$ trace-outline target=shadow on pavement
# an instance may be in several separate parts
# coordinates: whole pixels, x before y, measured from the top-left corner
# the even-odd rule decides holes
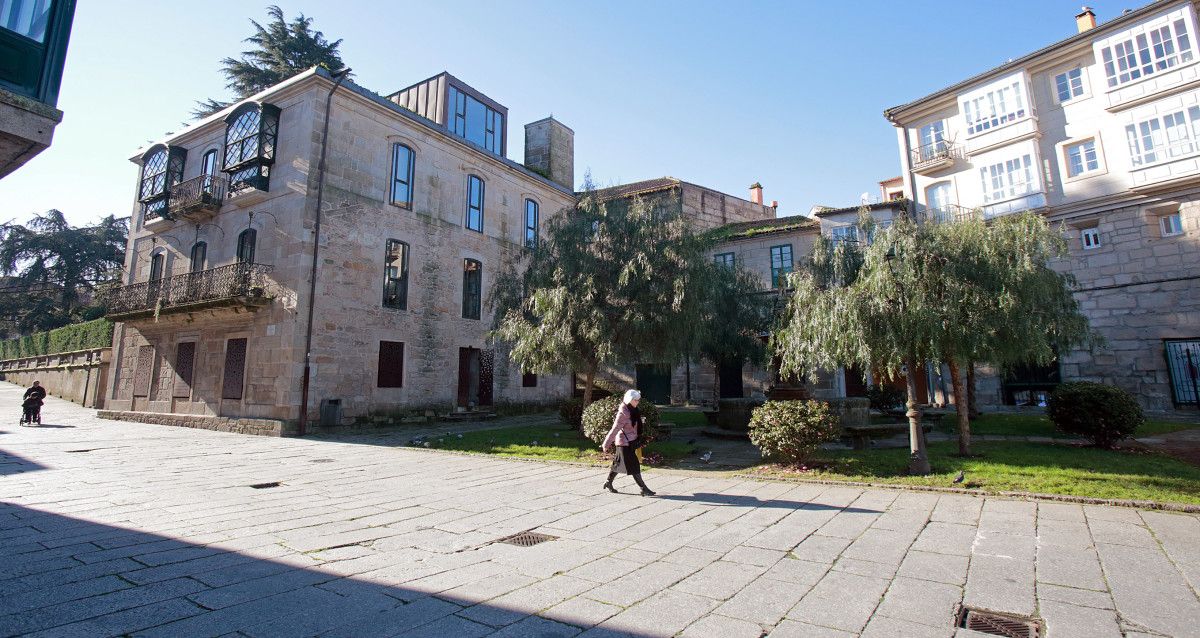
[[[503,631],[503,636],[573,637],[591,625],[567,612],[540,617],[519,605],[481,604],[478,600],[498,597],[518,587],[502,585],[513,571],[481,579],[468,573],[472,566],[505,554],[509,560],[537,560],[537,547],[552,547],[553,541],[531,548],[486,545],[466,552],[496,550],[478,555],[477,562],[450,559],[463,553],[430,555],[426,552],[362,555],[326,563],[327,570],[299,567],[284,561],[259,558],[221,547],[88,521],[0,502],[0,635],[45,634],[91,636],[217,636],[240,631],[249,636],[282,636],[471,638]],[[652,628],[617,626],[589,630],[588,638],[645,637],[657,635]],[[278,539],[267,538],[252,546],[252,537],[229,541],[279,554]],[[426,587],[392,585],[387,582],[426,582]],[[439,565],[423,562],[426,556]]]
[[[835,510],[850,513],[865,513],[869,514],[882,513],[878,510],[830,505],[826,505],[815,502],[802,502],[767,499],[763,500],[753,496],[744,496],[698,492],[691,495],[658,494],[657,498],[663,500],[685,502],[699,502],[724,506],[763,508],[822,510]]]
[[[27,472],[42,470],[47,468],[42,465],[11,452],[0,449],[0,476],[12,475]],[[0,540],[0,547],[6,544],[4,540]]]

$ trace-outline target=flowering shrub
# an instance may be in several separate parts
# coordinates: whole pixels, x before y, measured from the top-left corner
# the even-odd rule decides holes
[[[791,463],[799,463],[808,459],[822,443],[834,440],[840,435],[840,424],[837,416],[826,403],[813,400],[800,401],[769,401],[754,410],[749,427],[750,440],[760,449],[763,457]]]

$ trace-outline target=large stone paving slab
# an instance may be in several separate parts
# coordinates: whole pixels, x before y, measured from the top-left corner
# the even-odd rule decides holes
[[[713,473],[655,472],[647,476],[661,498],[600,492],[604,468],[442,454],[392,446],[405,437],[325,437],[319,440],[273,439],[95,419],[93,411],[51,399],[44,412],[55,427],[0,426],[0,636],[302,636],[513,637],[967,636],[951,624],[959,603],[1041,617],[1051,638],[1078,636],[1200,636],[1200,519],[1193,515],[941,494],[740,480]],[[497,543],[498,539],[528,529],[557,537],[529,548]],[[0,402],[14,403],[20,389],[0,383]]]

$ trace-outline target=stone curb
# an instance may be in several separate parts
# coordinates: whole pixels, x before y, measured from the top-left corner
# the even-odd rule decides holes
[[[716,470],[689,470],[650,467],[653,471],[658,472],[704,476],[720,475],[725,478],[736,478],[767,482],[803,483],[836,486],[866,487],[876,489],[957,494],[978,497],[1001,497],[1017,499],[1125,507],[1130,508],[1200,514],[1200,505],[1165,502],[1100,498],[1012,491],[990,491],[932,486],[906,485],[852,481],[842,481],[768,476]],[[607,463],[590,463],[579,461],[569,461],[502,456],[483,453],[405,446],[399,446],[395,449],[469,457],[486,457],[528,463],[541,463],[583,467],[604,467]]]

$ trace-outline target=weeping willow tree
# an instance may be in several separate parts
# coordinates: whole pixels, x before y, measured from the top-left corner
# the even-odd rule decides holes
[[[663,214],[661,209],[641,199],[605,202],[589,187],[577,206],[549,219],[541,244],[526,254],[525,261],[498,278],[491,296],[496,322],[490,337],[507,345],[511,358],[531,373],[578,371],[585,376],[584,405],[590,404],[597,372],[603,367],[644,362],[671,363],[680,359],[687,346],[685,326],[694,325],[703,312],[704,268],[703,242],[689,231],[686,221],[677,214]]]
[[[1052,361],[1054,353],[1089,340],[1087,323],[1070,292],[1073,280],[1051,269],[1050,262],[1066,253],[1062,237],[1039,216],[1028,212],[987,223],[979,219],[944,224],[920,223],[907,216],[898,218],[888,229],[876,228],[868,210],[862,210],[859,222],[868,243],[818,241],[808,266],[790,275],[790,284],[794,290],[773,343],[784,371],[814,378],[819,370],[854,365],[892,379],[903,373],[907,381],[907,416],[910,424],[910,474],[930,473],[913,372],[927,361],[947,362],[954,380],[961,454],[970,454],[970,432],[963,369],[972,362],[994,362],[1003,367]]]

